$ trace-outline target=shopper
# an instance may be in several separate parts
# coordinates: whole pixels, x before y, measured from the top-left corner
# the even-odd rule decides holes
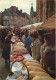
[[[28,36],[25,41],[25,43],[24,41],[25,46],[29,52],[32,57],[31,47],[30,46],[32,41],[30,36]]]
[[[10,50],[11,46],[10,48],[12,34],[10,32],[6,37],[4,43],[3,49],[2,56],[5,60],[5,63],[8,63],[8,60],[10,64]]]
[[[26,39],[24,32],[21,32],[21,40],[24,44],[24,42]]]
[[[33,59],[40,61],[40,52],[41,42],[38,37],[38,32],[37,31],[33,31],[30,33],[31,39],[32,40],[31,47],[32,55]]]

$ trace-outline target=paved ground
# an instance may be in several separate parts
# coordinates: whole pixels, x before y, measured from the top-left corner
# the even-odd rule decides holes
[[[4,60],[1,56],[2,55],[1,50],[0,48],[0,80],[5,80],[10,71],[9,65],[5,65]]]

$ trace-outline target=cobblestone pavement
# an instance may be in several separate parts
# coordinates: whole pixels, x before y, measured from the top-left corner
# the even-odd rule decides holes
[[[5,65],[4,60],[1,56],[2,55],[1,50],[0,48],[0,80],[5,80],[10,71],[9,64],[7,65]]]

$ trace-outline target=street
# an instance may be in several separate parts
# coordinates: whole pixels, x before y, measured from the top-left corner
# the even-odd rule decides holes
[[[1,51],[1,47],[0,49],[0,80],[5,80],[10,71],[9,69],[9,65],[5,65],[4,60],[1,56],[2,55]]]

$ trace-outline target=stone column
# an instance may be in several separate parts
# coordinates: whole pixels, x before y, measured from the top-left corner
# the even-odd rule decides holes
[[[37,8],[36,6],[37,16],[37,22],[42,22],[43,12],[43,1],[41,0],[36,0],[36,4]]]
[[[37,17],[37,22],[40,22],[40,0],[36,0],[36,5]]]
[[[45,21],[46,19],[46,14],[47,4],[47,0],[43,0],[43,16],[42,21]]]

